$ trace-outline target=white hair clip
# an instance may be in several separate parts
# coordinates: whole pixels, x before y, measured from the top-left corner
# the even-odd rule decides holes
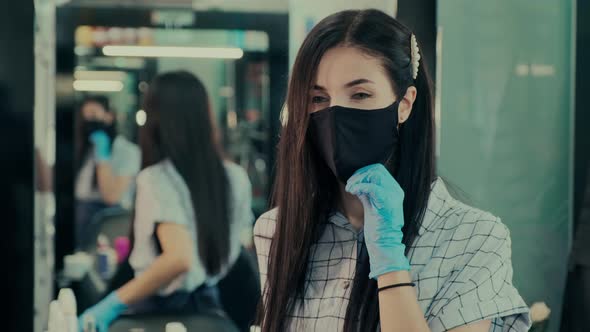
[[[414,34],[411,34],[411,57],[412,73],[413,79],[416,79],[418,75],[419,63],[419,61],[421,58],[418,45],[416,38]]]

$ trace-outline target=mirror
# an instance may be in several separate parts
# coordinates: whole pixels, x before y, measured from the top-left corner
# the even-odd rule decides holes
[[[254,219],[267,210],[271,184],[270,180],[278,127],[278,111],[283,101],[286,85],[288,46],[286,14],[232,13],[214,11],[158,10],[139,8],[116,8],[117,17],[113,16],[113,8],[85,8],[72,5],[57,10],[56,135],[56,290],[68,287],[74,290],[79,314],[138,273],[128,261],[134,247],[133,222],[137,213],[137,176],[144,169],[138,135],[143,126],[149,126],[144,101],[153,79],[159,74],[182,70],[190,73],[200,80],[207,91],[211,116],[215,122],[224,157],[240,167],[251,183],[251,203],[247,208],[252,216],[246,231],[239,232],[240,251],[232,256],[233,264],[218,281],[219,297],[232,321],[241,329],[252,323],[260,290],[252,240]],[[165,320],[175,320],[167,316],[148,322],[142,319],[121,320],[113,329],[126,331],[133,327],[149,328]],[[103,156],[108,163],[101,163]]]
[[[265,210],[269,188],[268,171],[269,159],[266,148],[269,143],[269,90],[268,37],[265,32],[234,30],[191,30],[78,26],[76,30],[76,65],[72,76],[76,109],[74,125],[75,195],[75,232],[77,248],[87,250],[95,244],[103,216],[130,214],[133,206],[134,179],[141,167],[141,158],[137,142],[138,127],[143,126],[147,118],[141,104],[152,78],[159,73],[180,70],[189,71],[203,81],[209,93],[211,108],[222,135],[224,148],[229,158],[243,167],[247,172],[253,187],[253,209],[257,215]],[[98,170],[89,150],[92,145],[89,135],[98,128],[103,128],[110,135],[112,172],[117,181],[126,183],[118,186],[102,183],[98,177]],[[129,226],[120,224],[114,234],[121,235],[128,231]]]

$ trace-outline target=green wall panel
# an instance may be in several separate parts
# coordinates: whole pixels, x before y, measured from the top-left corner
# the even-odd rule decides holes
[[[475,1],[471,0],[440,0],[438,4],[438,23],[441,28],[442,46],[439,58],[441,68],[439,80],[441,96],[439,174],[447,178],[465,193],[469,203],[498,215],[511,230],[514,273],[514,282],[529,305],[537,301],[545,301],[552,310],[550,331],[558,331],[558,326],[566,274],[571,224],[572,128],[572,62],[572,1],[526,0]]]

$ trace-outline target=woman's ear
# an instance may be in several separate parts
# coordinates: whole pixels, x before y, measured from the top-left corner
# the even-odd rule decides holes
[[[417,92],[416,88],[413,86],[408,87],[404,96],[400,101],[398,109],[398,123],[401,124],[407,120],[411,114],[413,104],[416,98]]]

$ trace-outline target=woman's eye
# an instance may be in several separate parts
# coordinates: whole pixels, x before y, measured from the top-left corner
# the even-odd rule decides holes
[[[322,96],[313,96],[312,99],[312,103],[316,104],[323,103],[327,101],[327,98],[326,98]]]
[[[362,93],[357,93],[352,96],[353,99],[361,100],[366,99],[372,96],[366,93],[364,93],[360,92]]]

